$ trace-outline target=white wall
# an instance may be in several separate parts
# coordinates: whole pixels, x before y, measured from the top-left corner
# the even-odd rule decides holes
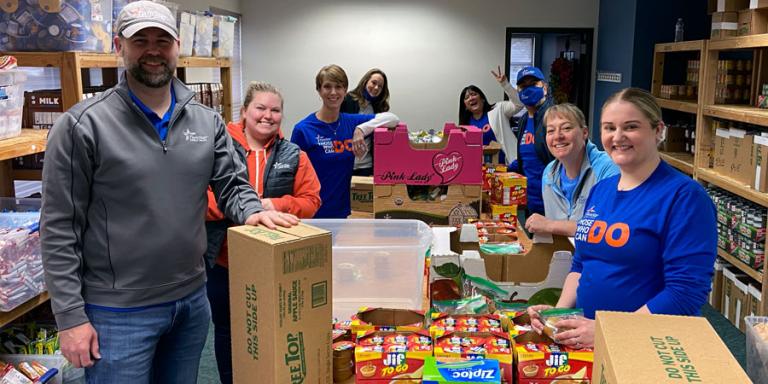
[[[390,83],[392,111],[413,129],[441,128],[444,122],[457,120],[459,94],[464,85],[475,84],[485,91],[491,102],[500,100],[503,94],[489,71],[504,62],[506,27],[568,27],[597,28],[598,0],[526,0],[506,1],[472,0],[286,0],[271,2],[253,2],[245,0],[240,4],[243,17],[243,75],[245,81],[258,80],[272,82],[283,91],[286,101],[283,131],[289,137],[294,124],[321,105],[314,87],[314,76],[323,65],[334,63],[343,66],[350,79],[350,88],[357,84],[359,77],[372,67],[379,67],[387,73]]]

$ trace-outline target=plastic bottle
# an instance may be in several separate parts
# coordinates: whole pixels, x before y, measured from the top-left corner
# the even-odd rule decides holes
[[[675,26],[675,35],[674,40],[675,42],[679,42],[684,40],[683,33],[684,35],[684,23],[682,18],[678,18],[678,19]]]

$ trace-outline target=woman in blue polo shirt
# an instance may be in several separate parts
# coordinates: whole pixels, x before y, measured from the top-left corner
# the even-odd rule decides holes
[[[594,345],[594,317],[597,310],[680,315],[698,315],[709,293],[717,242],[715,207],[701,186],[660,159],[657,145],[662,140],[665,128],[661,118],[661,112],[652,95],[642,89],[628,88],[613,95],[604,104],[601,117],[601,142],[620,170],[620,174],[602,181],[594,186],[576,230],[576,252],[557,307],[583,307],[585,318],[559,321],[555,326],[568,330],[558,333],[557,342],[578,347]],[[540,331],[542,327],[538,313],[543,307],[535,306],[529,309],[534,327]]]

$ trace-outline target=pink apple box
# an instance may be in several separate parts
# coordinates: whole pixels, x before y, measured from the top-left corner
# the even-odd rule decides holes
[[[407,125],[401,123],[394,129],[381,127],[374,130],[374,185],[385,185],[403,184],[412,185],[438,185],[455,184],[482,185],[482,160],[483,156],[482,131],[474,126],[457,126],[452,123],[445,123],[443,140],[439,143],[417,144],[409,142]]]

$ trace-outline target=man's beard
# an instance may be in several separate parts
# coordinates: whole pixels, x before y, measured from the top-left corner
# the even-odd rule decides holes
[[[168,84],[173,77],[173,73],[175,69],[171,69],[166,62],[163,62],[163,70],[159,73],[151,73],[143,69],[141,63],[147,60],[143,58],[127,69],[131,75],[135,80],[144,85],[151,88],[159,88]]]

